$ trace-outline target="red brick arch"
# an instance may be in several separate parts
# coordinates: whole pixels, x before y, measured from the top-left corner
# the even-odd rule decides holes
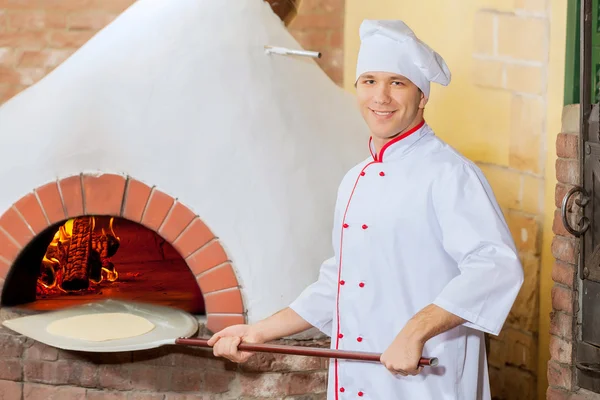
[[[195,213],[174,198],[133,178],[114,174],[80,174],[46,184],[29,193],[11,206],[0,218],[0,292],[9,269],[21,251],[34,237],[53,224],[72,218],[87,215],[104,215],[124,218],[140,224],[156,232],[172,245],[184,259],[196,278],[205,300],[207,316],[207,327],[213,332],[227,326],[245,322],[243,302],[238,281],[228,256],[218,239]]]

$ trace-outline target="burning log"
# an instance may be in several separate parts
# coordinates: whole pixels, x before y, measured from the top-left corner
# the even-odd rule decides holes
[[[87,289],[89,286],[89,275],[88,266],[90,258],[92,239],[92,227],[89,218],[77,218],[73,223],[71,238],[68,249],[67,260],[62,286],[66,290],[76,290]]]
[[[56,262],[44,259],[42,262],[41,277],[40,275],[39,281],[46,287],[51,287],[55,285],[57,279],[56,272]]]
[[[92,253],[89,260],[90,272],[90,278],[93,282],[98,283],[102,281],[102,271],[105,272],[109,281],[113,281],[117,279],[117,274],[115,270],[114,265],[109,259],[115,254],[119,247],[119,242],[115,236],[108,234],[103,230],[101,235],[94,233],[92,236]]]
[[[97,251],[92,250],[89,260],[88,259],[89,278],[92,282],[96,283],[100,283],[102,280],[102,262],[99,255]]]
[[[119,240],[114,236],[110,234],[105,234],[104,236],[106,239],[106,244],[103,248],[103,252],[101,253],[102,265],[103,270],[106,272],[108,281],[115,281],[118,277],[118,273],[117,273],[113,263],[110,261],[110,257],[116,254],[120,245]]]
[[[114,218],[110,219],[108,234],[103,227],[99,233],[96,229],[96,217],[81,217],[69,221],[59,228],[43,259],[38,280],[38,292],[45,293],[55,288],[65,292],[86,290],[90,287],[90,283],[97,284],[106,279],[111,282],[117,280],[118,274],[110,259],[118,250],[120,243],[119,239],[114,233],[112,226]]]

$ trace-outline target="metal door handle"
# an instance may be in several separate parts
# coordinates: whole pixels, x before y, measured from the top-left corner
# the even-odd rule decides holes
[[[590,222],[588,218],[584,216],[579,219],[578,223],[578,230],[577,230],[570,226],[567,218],[567,214],[570,210],[568,208],[568,204],[571,197],[579,192],[581,195],[581,199],[574,199],[575,204],[582,208],[586,206],[589,202],[589,197],[587,193],[584,188],[579,186],[574,186],[576,187],[571,188],[564,197],[562,202],[561,213],[562,221],[564,226],[566,230],[574,236],[579,237],[585,233],[590,226]]]
[[[596,373],[600,373],[600,364],[596,363],[591,363],[579,362],[575,364],[577,368],[584,371]]]

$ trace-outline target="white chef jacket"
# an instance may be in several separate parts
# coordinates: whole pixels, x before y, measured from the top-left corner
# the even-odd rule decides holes
[[[432,303],[466,320],[464,324],[430,339],[425,345],[423,357],[439,357],[439,367],[427,367],[417,376],[394,376],[380,363],[332,359],[329,370],[328,400],[360,399],[385,400],[399,399],[420,400],[471,400],[490,399],[484,332],[498,335],[523,282],[523,270],[510,232],[489,185],[479,168],[437,137],[427,124],[423,122],[414,129],[387,143],[377,156],[370,142],[371,157],[349,171],[339,186],[333,229],[334,256],[322,264],[318,280],[303,291],[290,307],[309,323],[332,337],[332,349],[383,353],[412,316]]]

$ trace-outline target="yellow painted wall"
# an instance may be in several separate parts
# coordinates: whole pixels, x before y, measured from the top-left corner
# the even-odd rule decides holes
[[[356,56],[359,44],[358,28],[362,19],[403,19],[416,33],[421,39],[440,52],[450,66],[452,74],[452,83],[447,87],[432,85],[430,101],[426,110],[426,118],[440,136],[452,143],[469,157],[475,160],[508,165],[508,138],[506,134],[509,128],[510,94],[493,89],[482,89],[470,84],[471,66],[471,50],[473,46],[473,28],[475,8],[469,1],[422,0],[418,2],[407,0],[346,0],[344,75],[345,87],[351,90],[354,80]],[[461,106],[457,107],[457,98]]]
[[[537,370],[538,399],[545,399],[548,352],[551,275],[553,260],[550,250],[554,210],[555,162],[555,139],[560,130],[563,99],[565,37],[567,0],[422,0],[418,2],[407,0],[346,0],[344,64],[344,87],[353,93],[356,57],[359,46],[358,28],[363,19],[402,19],[427,43],[444,57],[452,72],[452,81],[448,88],[433,84],[425,116],[438,135],[480,165],[492,185],[507,218],[525,264],[532,265],[528,285],[519,299],[520,307],[534,309],[535,316],[523,314],[512,319],[511,323],[526,333],[538,334],[538,351],[527,360],[503,359],[493,361],[510,363],[523,362],[531,370]],[[534,243],[522,241],[523,236],[534,237]],[[510,341],[512,336],[499,340]],[[510,354],[510,347],[502,347]]]

